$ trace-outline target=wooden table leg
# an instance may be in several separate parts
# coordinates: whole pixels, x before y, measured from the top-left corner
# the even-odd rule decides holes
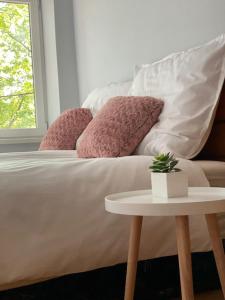
[[[142,224],[143,217],[139,216],[134,216],[132,220],[130,235],[129,246],[128,258],[127,269],[126,281],[125,294],[125,300],[133,300],[134,293],[135,287],[136,276],[137,266],[138,257],[140,241]]]
[[[189,225],[189,221],[188,216],[176,216],[176,232],[177,238],[178,256],[179,260],[180,278],[181,284],[182,300],[193,300],[194,298],[193,286],[192,271],[191,253],[190,240]]]
[[[209,233],[211,240],[213,250],[219,276],[224,298],[225,298],[225,261],[224,250],[222,240],[220,237],[220,233],[216,214],[207,214],[209,215],[205,215],[205,216],[207,223]]]

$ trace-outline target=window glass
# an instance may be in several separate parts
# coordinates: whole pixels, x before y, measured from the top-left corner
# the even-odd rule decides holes
[[[36,128],[35,96],[34,87],[32,61],[31,30],[30,23],[30,12],[29,3],[18,3],[0,1],[0,129],[31,128]]]

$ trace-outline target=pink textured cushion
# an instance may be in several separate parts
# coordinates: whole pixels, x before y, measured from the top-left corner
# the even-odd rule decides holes
[[[39,150],[72,150],[75,148],[76,142],[78,138],[91,120],[92,120],[92,115],[89,109],[81,108],[71,109],[67,110],[60,115],[53,123],[49,128],[47,132],[40,145]]]
[[[139,97],[134,96],[126,97],[113,97],[106,103],[96,116],[89,124],[80,138],[77,147],[77,152],[79,157],[87,158],[94,157],[109,157],[126,156],[131,154],[151,128],[157,121],[163,107],[163,101],[148,97]]]

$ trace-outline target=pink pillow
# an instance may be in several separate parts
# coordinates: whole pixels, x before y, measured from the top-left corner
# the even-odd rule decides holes
[[[118,96],[110,99],[103,107],[89,124],[79,139],[79,142],[77,146],[77,152],[79,157],[87,158],[94,157],[109,157],[126,156],[131,154],[151,128],[157,121],[163,107],[163,101],[148,97],[130,96],[126,97]]]
[[[70,109],[63,112],[52,124],[49,128],[46,135],[42,140],[39,150],[72,150],[75,148],[76,142],[78,138],[91,120],[92,120],[92,115],[89,109],[81,108],[75,109]]]

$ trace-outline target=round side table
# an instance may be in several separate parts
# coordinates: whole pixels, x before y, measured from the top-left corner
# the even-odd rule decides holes
[[[113,194],[105,197],[105,209],[109,212],[117,214],[128,215],[132,215],[129,246],[125,293],[125,300],[132,300],[134,295],[137,265],[142,225],[143,216],[174,216],[176,221],[176,231],[178,252],[181,286],[182,296],[182,300],[194,300],[191,258],[190,236],[189,229],[189,215],[205,215],[206,220],[218,271],[224,297],[225,299],[225,259],[223,245],[220,236],[216,213],[225,212],[225,188],[217,188],[205,187],[203,188],[189,188],[188,197],[171,198],[167,199],[159,198],[154,198],[150,190],[135,191]]]

